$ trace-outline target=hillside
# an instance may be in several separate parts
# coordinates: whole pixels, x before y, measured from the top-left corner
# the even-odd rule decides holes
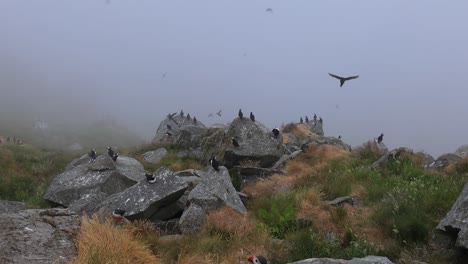
[[[129,224],[117,225],[102,210],[93,216],[83,216],[81,229],[77,236],[77,256],[72,263],[136,263],[140,261],[147,263],[246,263],[247,255],[265,255],[271,263],[288,263],[312,257],[346,259],[371,255],[385,256],[395,263],[411,263],[416,260],[431,263],[465,263],[466,255],[455,248],[444,248],[433,239],[438,224],[451,208],[468,179],[468,161],[465,157],[440,169],[424,169],[424,154],[411,152],[395,155],[379,168],[371,166],[382,157],[382,149],[372,141],[350,151],[338,146],[327,144],[309,144],[317,136],[307,133],[307,126],[290,124],[285,131],[299,138],[308,138],[308,145],[297,155],[284,163],[280,168],[281,173],[249,177],[242,176],[242,169],[258,164],[249,158],[230,168],[229,173],[234,187],[248,197],[244,202],[247,211],[243,214],[230,207],[222,207],[208,211],[206,217],[198,231],[176,235],[169,235],[147,219],[130,218]],[[26,201],[29,207],[49,207],[42,198],[54,176],[64,171],[66,164],[76,156],[62,152],[52,152],[29,145],[4,144],[0,146],[0,200]],[[213,172],[204,159],[191,156],[192,150],[188,151],[177,140],[121,150],[122,154],[141,162],[145,170],[158,172],[158,168],[167,167],[175,172],[189,169]],[[149,162],[142,154],[164,147],[168,152],[157,162]],[[261,125],[236,121],[231,125],[251,129],[261,129]],[[214,130],[207,130],[202,138],[214,139],[218,132]],[[229,137],[222,142],[225,150],[230,149]],[[284,137],[281,143],[288,144],[292,143]],[[330,202],[339,197],[344,197],[340,201]],[[330,138],[325,142],[334,142]],[[143,180],[137,184],[146,184]]]

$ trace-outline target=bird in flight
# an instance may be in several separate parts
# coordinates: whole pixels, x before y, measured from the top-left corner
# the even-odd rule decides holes
[[[219,110],[216,114],[221,117],[221,114],[222,110]]]
[[[344,85],[345,81],[346,81],[358,78],[359,76],[360,75],[347,77],[342,77],[329,73],[330,76],[340,80],[340,87],[342,87]]]
[[[273,13],[273,9],[272,8],[268,8],[264,11],[268,12]]]

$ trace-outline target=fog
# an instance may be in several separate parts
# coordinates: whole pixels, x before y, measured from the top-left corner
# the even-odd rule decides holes
[[[206,124],[230,122],[241,107],[246,114],[253,111],[257,119],[272,128],[315,113],[323,118],[325,135],[334,136],[342,135],[344,141],[355,146],[384,133],[384,141],[389,148],[405,146],[437,155],[455,150],[458,146],[468,143],[467,103],[468,63],[468,1],[447,2],[430,0],[354,1],[258,1],[200,0],[196,1],[116,0],[1,0],[0,8],[0,119],[10,116],[29,119],[59,120],[78,123],[111,117],[125,125],[150,142],[159,123],[168,113],[183,110]],[[330,77],[328,72],[343,76],[360,75],[358,79],[349,81],[340,89],[339,81]],[[223,116],[207,117],[223,108]]]

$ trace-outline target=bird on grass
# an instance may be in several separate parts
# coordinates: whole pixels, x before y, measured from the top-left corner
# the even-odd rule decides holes
[[[264,257],[260,255],[258,256],[250,256],[246,259],[251,263],[256,264],[268,264],[268,263],[265,257]]]

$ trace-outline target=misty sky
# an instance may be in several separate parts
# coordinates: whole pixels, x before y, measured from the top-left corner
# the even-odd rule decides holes
[[[159,122],[169,113],[182,109],[206,124],[232,121],[240,107],[246,113],[253,111],[258,120],[271,127],[298,120],[300,116],[317,114],[323,118],[325,134],[331,136],[342,135],[344,141],[356,146],[384,132],[388,148],[406,146],[435,155],[453,151],[462,144],[468,144],[468,103],[468,50],[468,1],[397,0],[337,1],[322,0],[268,1],[250,0],[246,1],[206,0],[189,1],[125,0],[0,0],[0,115],[9,115],[13,111],[48,120],[65,116],[71,120],[90,120],[113,116],[146,139],[151,139]],[[340,88],[339,81],[328,76],[328,72],[346,76],[361,75]],[[223,109],[223,118],[208,118],[208,113]]]

